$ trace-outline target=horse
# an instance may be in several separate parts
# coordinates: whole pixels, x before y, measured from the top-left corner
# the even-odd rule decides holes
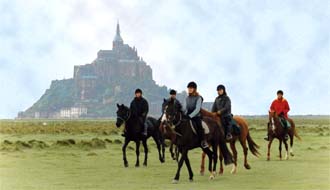
[[[181,109],[178,109],[173,101],[168,101],[164,109],[164,113],[166,118],[165,126],[171,127],[175,134],[175,142],[181,155],[180,159],[179,159],[177,171],[173,181],[173,183],[178,183],[180,175],[180,171],[184,161],[186,165],[189,173],[189,180],[193,182],[193,174],[188,156],[188,151],[200,147],[207,154],[209,159],[209,163],[210,179],[214,179],[217,161],[217,149],[220,145],[224,160],[226,165],[233,163],[233,159],[231,154],[228,149],[224,139],[225,139],[223,130],[221,129],[215,121],[208,117],[205,117],[203,120],[207,125],[209,132],[207,136],[207,140],[213,150],[212,152],[209,148],[202,148],[195,129],[190,119],[182,113]],[[213,169],[212,166],[212,160],[213,162]]]
[[[270,150],[272,142],[276,137],[279,141],[279,157],[281,161],[282,159],[282,142],[284,143],[286,151],[286,154],[285,159],[287,160],[289,159],[288,146],[287,141],[285,138],[285,134],[284,129],[277,113],[273,111],[269,111],[269,121],[267,125],[268,129],[269,142],[268,145],[267,159],[269,162],[270,158]],[[295,124],[292,119],[288,118],[287,120],[289,121],[291,126],[288,130],[288,134],[290,139],[290,154],[292,157],[294,156],[293,151],[293,144],[294,136],[301,140],[300,136],[299,136],[295,127]]]
[[[160,121],[156,119],[151,117],[147,117],[146,122],[148,126],[147,129],[147,136],[141,135],[141,127],[139,124],[139,118],[138,118],[132,114],[130,109],[126,106],[122,104],[121,105],[117,104],[118,109],[116,113],[117,114],[116,125],[118,129],[125,122],[125,128],[126,132],[125,139],[124,143],[122,147],[124,166],[128,168],[128,162],[126,156],[126,148],[130,141],[134,141],[136,144],[136,158],[137,156],[135,167],[139,167],[139,157],[140,153],[139,149],[141,140],[143,145],[145,155],[143,165],[147,167],[148,150],[147,139],[152,136],[157,146],[159,157],[160,162],[163,163],[165,162],[165,158],[164,154],[165,148],[164,139],[163,139],[158,127],[160,123]]]
[[[178,163],[179,154],[177,146],[175,144],[176,135],[173,129],[167,125],[165,124],[166,120],[166,115],[165,117],[164,110],[166,105],[168,101],[168,100],[164,98],[163,100],[162,107],[162,112],[163,112],[159,120],[160,120],[160,124],[159,128],[164,139],[166,139],[170,140],[170,146],[169,150],[172,159],[177,161]],[[180,109],[182,108],[177,108]]]
[[[232,134],[233,138],[230,140],[226,140],[226,142],[230,144],[230,147],[232,151],[234,159],[234,164],[231,173],[234,174],[237,172],[237,151],[235,145],[237,139],[240,143],[243,149],[244,157],[244,167],[247,169],[251,169],[251,166],[248,164],[247,159],[248,150],[249,148],[251,152],[254,156],[258,157],[260,154],[258,151],[259,146],[255,143],[250,135],[248,125],[246,121],[243,117],[238,116],[234,116],[233,118],[239,126],[240,128],[240,133],[238,134]],[[203,117],[205,116],[214,119],[221,127],[221,122],[220,117],[215,114],[204,109],[202,109],[201,112]],[[204,173],[205,167],[205,153],[202,153],[201,169],[200,172],[203,176]],[[222,160],[223,160],[221,152],[220,153],[219,157],[220,163],[220,169],[219,174],[223,174],[224,169],[223,168]],[[248,143],[248,147],[247,146]]]

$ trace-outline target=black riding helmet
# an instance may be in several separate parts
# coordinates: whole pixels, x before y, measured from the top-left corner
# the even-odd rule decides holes
[[[189,82],[187,86],[187,88],[193,88],[197,89],[197,84],[196,83],[192,81],[193,82]]]
[[[217,86],[217,91],[218,91],[222,89],[225,91],[226,90],[224,85],[221,84]]]
[[[171,89],[169,94],[172,95],[176,95],[177,92],[175,90]]]
[[[135,95],[137,93],[141,93],[142,95],[142,90],[138,88],[138,89],[135,90]]]
[[[221,90],[221,88],[224,92],[224,95],[228,94],[226,93],[226,89],[224,85],[221,84],[217,86],[217,91]]]

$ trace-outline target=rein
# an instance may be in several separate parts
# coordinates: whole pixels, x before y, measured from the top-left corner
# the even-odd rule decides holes
[[[116,117],[126,123],[130,118],[131,116],[131,112],[129,109],[129,112],[127,114],[127,118],[125,119],[120,116],[118,116]]]

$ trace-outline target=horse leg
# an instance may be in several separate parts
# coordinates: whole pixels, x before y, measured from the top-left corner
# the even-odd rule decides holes
[[[161,144],[162,150],[162,156],[164,163],[165,161],[165,140],[162,136]]]
[[[187,154],[187,150],[184,149],[182,152],[181,157],[178,163],[178,166],[176,174],[174,180],[173,179],[172,183],[178,183],[180,175],[180,171],[182,167],[183,163],[186,158]]]
[[[146,139],[142,141],[142,143],[144,147],[144,151],[145,155],[143,165],[146,166],[147,166],[148,152],[147,140]]]
[[[268,146],[267,159],[269,162],[270,158],[270,150],[273,139],[274,138],[270,138],[269,141]]]
[[[128,162],[126,156],[126,148],[129,142],[130,141],[125,138],[125,141],[122,147],[123,156],[124,166],[127,167],[128,167]]]
[[[175,155],[173,151],[173,147],[174,145],[171,141],[170,149],[169,149],[171,156],[173,160],[176,160]]]
[[[204,175],[205,167],[205,159],[206,155],[203,151],[202,153],[201,165],[200,174],[202,177]]]
[[[214,179],[214,175],[212,171],[212,167],[213,153],[209,148],[204,148],[203,151],[207,154],[209,161],[208,169],[210,173],[210,175],[209,179]]]
[[[135,167],[139,167],[139,153],[140,155],[139,149],[140,145],[140,141],[136,141],[135,144],[136,142],[136,162]]]
[[[161,153],[161,140],[157,140],[156,136],[155,138],[154,136],[153,138],[156,143],[158,151],[159,157],[160,162],[163,163],[164,163],[164,160]]]
[[[231,141],[230,144],[231,149],[233,154],[234,162],[233,169],[232,167],[231,174],[236,174],[237,170],[237,151],[235,145],[235,141]]]
[[[221,152],[222,151],[219,151],[219,155],[220,167],[219,174],[222,175],[224,171],[223,166],[223,156]]]
[[[287,141],[285,140],[283,141],[285,146],[286,152],[285,159],[288,160],[289,158],[288,145]]]
[[[244,167],[247,169],[251,169],[251,168],[247,161],[248,149],[247,145],[246,144],[246,139],[242,139],[242,141],[240,138],[240,143],[243,149],[244,157]]]
[[[178,145],[177,147],[175,144],[175,156],[178,163],[178,161],[180,152],[179,151]]]
[[[189,179],[191,183],[193,180],[193,174],[192,170],[188,156],[188,151],[186,157],[185,161],[188,171],[189,175]]]
[[[281,161],[282,159],[282,140],[279,140],[279,157]]]
[[[293,143],[294,137],[294,133],[293,131],[290,135],[290,155],[293,157],[294,156],[293,151]]]
[[[216,173],[217,162],[218,156],[217,147],[219,147],[215,144],[212,145],[213,155],[213,168],[212,172],[213,178],[215,177]]]

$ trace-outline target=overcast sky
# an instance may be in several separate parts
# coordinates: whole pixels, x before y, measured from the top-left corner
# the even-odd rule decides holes
[[[216,95],[216,86],[221,83],[225,85],[232,100],[233,112],[237,114],[266,114],[277,90],[282,89],[291,106],[291,114],[330,114],[330,4],[328,0],[301,1],[287,0],[251,1],[237,0],[195,1],[189,0],[165,1],[142,0],[119,1],[103,0],[38,0],[0,0],[0,118],[14,118],[18,112],[26,109],[36,102],[50,85],[52,79],[72,78],[74,65],[88,64],[95,59],[97,51],[101,49],[111,49],[117,20],[120,21],[121,33],[125,43],[137,47],[139,55],[152,67],[154,80],[159,84],[182,91],[190,80],[195,80],[198,84],[198,89],[206,101],[213,101]]]

